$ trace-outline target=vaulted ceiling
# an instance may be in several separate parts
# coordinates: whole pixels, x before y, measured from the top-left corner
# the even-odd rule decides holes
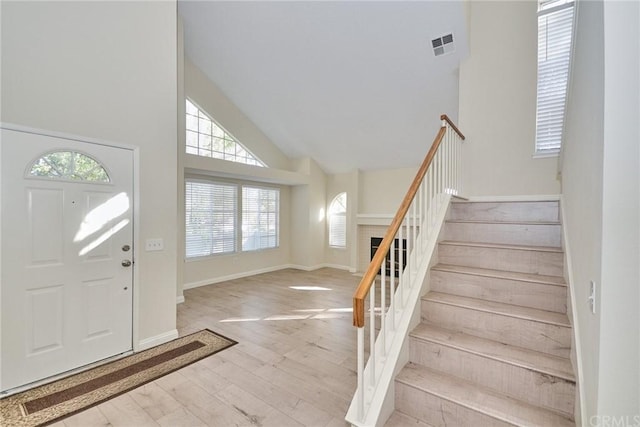
[[[363,1],[338,2],[310,1],[288,2],[232,2],[179,0],[179,12],[184,21],[186,54],[227,96],[254,123],[289,157],[312,157],[328,173],[415,166],[423,158],[440,124],[439,117],[442,112],[457,120],[458,102],[458,69],[460,61],[467,55],[467,32],[462,1],[387,2]],[[451,33],[454,38],[454,52],[435,57],[430,40]]]

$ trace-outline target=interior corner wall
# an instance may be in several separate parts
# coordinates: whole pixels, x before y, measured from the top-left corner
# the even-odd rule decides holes
[[[325,173],[312,158],[307,158],[294,160],[297,171],[309,175],[309,185],[299,185],[291,187],[291,211],[290,215],[291,255],[291,263],[299,268],[312,269],[325,265],[326,216],[325,212],[327,203],[326,198],[326,192],[327,178]]]
[[[126,144],[139,148],[139,169],[138,244],[149,238],[164,238],[164,252],[148,252],[138,249],[136,262],[138,295],[137,318],[134,328],[134,348],[142,341],[170,335],[176,329],[176,222],[177,216],[176,107],[177,101],[176,26],[177,18],[175,1],[155,2],[3,2],[1,27],[2,83],[0,120],[29,127]]]
[[[563,150],[562,175],[563,210],[566,220],[564,224],[572,267],[570,285],[577,305],[573,308],[577,325],[576,343],[582,371],[581,386],[583,393],[583,412],[586,418],[581,422],[586,425],[590,417],[595,416],[597,409],[599,365],[600,321],[599,306],[593,315],[587,302],[590,292],[590,281],[601,284],[603,177],[604,114],[604,26],[602,1],[579,2],[577,9],[576,32],[572,74],[568,100],[566,131]],[[596,299],[600,302],[600,292]]]
[[[463,146],[463,187],[465,196],[514,195],[547,195],[559,193],[559,183],[557,179],[557,157],[533,159],[535,139],[537,68],[537,1],[470,1],[468,5],[469,15],[469,56],[461,64],[459,77],[459,127],[467,138]]]

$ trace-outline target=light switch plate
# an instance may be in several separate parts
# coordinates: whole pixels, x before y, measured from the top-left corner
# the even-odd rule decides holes
[[[163,239],[161,238],[153,238],[151,239],[147,239],[145,243],[145,250],[148,251],[162,251],[164,248]]]

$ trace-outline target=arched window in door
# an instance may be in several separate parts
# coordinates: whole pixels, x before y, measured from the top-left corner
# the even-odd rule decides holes
[[[35,160],[28,169],[27,174],[28,177],[34,177],[78,181],[105,183],[110,182],[109,175],[103,166],[97,161],[91,157],[82,153],[75,151],[53,151],[45,154]]]
[[[346,228],[347,196],[346,192],[342,192],[335,197],[331,203],[328,210],[329,228],[329,244],[331,247],[344,248],[346,247]]]

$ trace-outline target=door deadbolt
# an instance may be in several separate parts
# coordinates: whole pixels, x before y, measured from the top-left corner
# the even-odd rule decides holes
[[[122,251],[127,252],[130,250],[130,245],[125,244],[125,245],[122,246]]]
[[[126,259],[122,261],[121,265],[124,267],[129,267],[133,264],[132,263],[130,260],[126,260]]]

